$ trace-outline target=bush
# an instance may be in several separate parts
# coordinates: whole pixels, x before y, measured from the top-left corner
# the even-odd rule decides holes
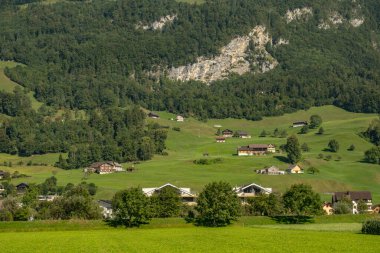
[[[194,164],[203,165],[209,165],[218,163],[222,163],[223,161],[223,159],[222,158],[208,159],[200,158],[202,159],[196,160],[193,161]]]
[[[362,228],[362,232],[363,234],[367,234],[380,235],[380,220],[378,219],[372,219],[364,222]]]
[[[182,130],[178,127],[173,127],[172,130],[175,131],[180,132]]]

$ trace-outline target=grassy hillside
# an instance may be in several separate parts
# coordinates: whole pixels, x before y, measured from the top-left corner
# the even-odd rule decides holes
[[[15,62],[9,61],[0,61],[0,90],[11,92],[17,87],[23,88],[22,86],[12,81],[4,74],[4,70],[6,67],[11,68],[21,64]],[[32,104],[33,109],[38,109],[43,103],[40,102],[35,99],[33,95],[33,92],[28,92],[28,97],[29,97]]]
[[[278,117],[270,117],[258,122],[232,119],[216,120],[210,120],[206,122],[200,122],[194,119],[187,119],[182,123],[169,120],[176,115],[160,112],[161,118],[157,120],[148,119],[169,127],[167,146],[168,156],[156,156],[153,160],[136,164],[137,171],[130,173],[103,175],[92,174],[87,180],[99,186],[98,198],[111,198],[116,191],[132,186],[150,187],[159,186],[167,182],[184,187],[189,187],[199,192],[206,183],[217,180],[225,180],[234,185],[240,185],[253,182],[258,183],[266,187],[271,187],[276,191],[283,191],[294,183],[304,182],[312,185],[315,190],[322,194],[324,199],[329,200],[331,192],[350,190],[370,190],[373,195],[375,202],[380,202],[380,191],[378,187],[380,180],[380,166],[361,162],[365,150],[369,149],[371,145],[357,134],[365,130],[371,120],[377,117],[376,115],[350,113],[332,106],[325,106]],[[302,120],[308,120],[311,114],[319,114],[324,119],[325,135],[316,135],[316,130],[304,135],[298,135],[301,144],[306,142],[311,150],[303,155],[305,160],[301,164],[305,167],[314,166],[321,170],[319,174],[313,175],[309,174],[277,176],[258,175],[253,171],[267,166],[276,165],[283,169],[289,167],[284,158],[286,154],[278,154],[259,157],[239,157],[235,156],[237,146],[253,143],[273,143],[279,146],[285,143],[287,139],[270,137],[262,138],[258,137],[262,130],[272,131],[276,128],[287,130],[288,134],[296,133],[300,130],[288,127],[293,121]],[[12,161],[13,168],[0,167],[0,169],[13,171],[17,170],[32,177],[14,180],[14,184],[22,181],[38,183],[54,174],[58,179],[59,184],[64,185],[69,182],[78,183],[83,179],[83,172],[79,170],[64,171],[50,166],[25,166],[26,162],[54,164],[59,154],[53,154],[23,158],[1,154],[0,163]],[[227,128],[247,131],[252,135],[252,139],[228,139],[226,143],[215,143],[215,137],[216,129],[213,125],[222,125],[222,129]],[[208,165],[193,165],[193,160],[202,158],[206,151],[210,156],[206,159],[223,158],[223,163]],[[335,138],[340,144],[340,149],[338,153],[332,153],[324,150],[327,146],[328,140]],[[333,156],[330,161],[316,158],[320,154]],[[355,144],[355,151],[346,151],[351,144]],[[171,127],[179,127],[181,131],[173,131]],[[16,164],[21,160],[25,163],[21,167]],[[132,164],[124,164],[125,168]]]

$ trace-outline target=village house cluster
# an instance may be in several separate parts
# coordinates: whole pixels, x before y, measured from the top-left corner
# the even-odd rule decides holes
[[[255,172],[258,174],[271,175],[276,175],[295,174],[303,174],[304,172],[304,170],[299,165],[295,164],[296,165],[289,165],[289,167],[288,168],[284,170],[280,170],[278,167],[274,166],[272,166],[262,169],[255,170]]]
[[[148,115],[149,118],[154,119],[159,119],[160,117],[157,113],[151,112],[149,112]],[[172,118],[171,120],[176,120],[174,121],[180,122],[184,122],[185,120],[185,119],[182,115],[178,115],[174,118],[176,119]]]
[[[232,138],[232,137],[236,138],[249,139],[251,138],[251,135],[247,132],[239,130],[235,131],[228,129],[226,129],[220,132],[221,136],[216,137],[216,142],[221,143],[227,142],[226,141],[227,138]]]

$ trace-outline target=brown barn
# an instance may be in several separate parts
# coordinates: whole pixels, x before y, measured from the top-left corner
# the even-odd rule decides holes
[[[238,156],[246,156],[259,155],[263,155],[267,153],[275,153],[275,146],[271,144],[251,144],[247,146],[242,146],[237,149]]]

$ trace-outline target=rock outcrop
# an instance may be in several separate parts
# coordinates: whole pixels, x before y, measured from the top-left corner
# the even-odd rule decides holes
[[[173,23],[173,22],[177,17],[177,15],[168,15],[163,17],[162,17],[158,20],[154,22],[151,24],[145,25],[142,23],[141,22],[136,25],[136,29],[151,30],[161,30],[167,25]]]
[[[287,23],[291,23],[293,21],[307,21],[313,14],[312,8],[305,7],[303,8],[299,8],[292,10],[288,10],[286,14],[285,13],[285,18]]]
[[[224,79],[233,73],[241,75],[248,72],[253,71],[259,73],[266,72],[276,67],[279,63],[266,51],[265,47],[268,43],[272,43],[272,39],[266,31],[265,26],[256,26],[248,35],[235,38],[226,46],[221,49],[219,55],[211,58],[199,57],[195,63],[187,66],[174,67],[167,72],[170,79],[183,81],[196,80],[209,84],[214,81]]]

